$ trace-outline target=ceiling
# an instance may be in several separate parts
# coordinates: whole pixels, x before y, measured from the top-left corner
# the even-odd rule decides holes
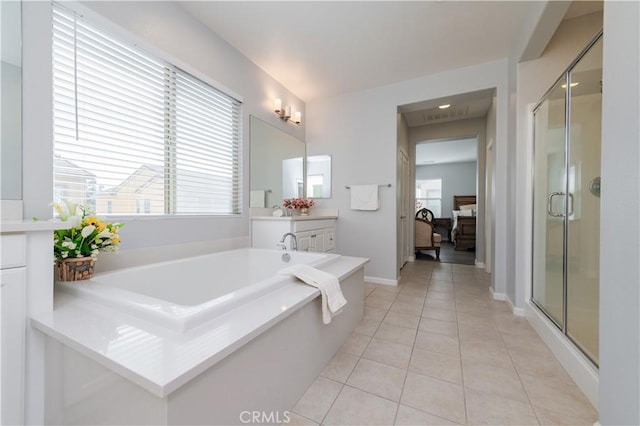
[[[306,102],[343,93],[381,86],[447,70],[495,60],[509,55],[520,36],[523,21],[533,2],[527,1],[340,1],[335,2],[315,1],[288,2],[270,1],[186,1],[179,4],[265,71]]]
[[[467,139],[443,140],[420,143],[416,145],[416,165],[426,165],[450,163],[477,161],[477,138],[469,138]]]

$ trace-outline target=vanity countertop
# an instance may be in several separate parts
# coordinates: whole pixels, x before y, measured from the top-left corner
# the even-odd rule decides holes
[[[31,232],[44,231],[51,231],[61,229],[68,229],[70,226],[70,222],[64,222],[57,220],[43,220],[39,221],[27,220],[3,220],[0,224],[0,233],[7,233]]]
[[[317,220],[332,219],[336,219],[339,217],[336,215],[325,215],[319,216],[312,215],[306,216],[297,215],[293,216],[279,216],[281,217],[273,216],[252,216],[250,220],[264,220],[287,221],[296,221]]]

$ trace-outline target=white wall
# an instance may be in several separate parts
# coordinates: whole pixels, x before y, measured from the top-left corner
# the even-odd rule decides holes
[[[493,96],[491,105],[487,113],[486,120],[486,127],[485,136],[486,140],[485,153],[485,180],[484,184],[485,190],[485,200],[484,219],[485,225],[484,229],[485,241],[485,259],[486,271],[491,273],[492,269],[492,262],[494,257],[495,245],[495,240],[493,237],[493,229],[495,225],[494,203],[495,185],[494,177],[495,175],[495,159],[496,121],[496,106],[497,98]],[[483,184],[479,181],[479,187]]]
[[[22,147],[21,143],[22,137],[21,130],[22,120],[21,115],[22,111],[21,104],[21,67],[2,61],[0,70],[1,80],[0,85],[2,118],[1,116],[0,155],[1,164],[0,189],[0,198],[18,200],[22,198],[22,183],[21,179],[22,173],[21,165],[22,153]]]
[[[249,231],[248,209],[249,171],[249,115],[252,114],[300,139],[304,139],[305,125],[296,126],[285,123],[272,111],[273,98],[281,97],[284,104],[293,104],[306,115],[303,102],[181,8],[176,2],[87,2],[82,4],[64,3],[67,7],[80,8],[88,19],[99,23],[110,31],[122,34],[136,43],[214,85],[229,90],[242,98],[242,174],[243,214],[236,217],[197,217],[187,218],[169,217],[154,219],[125,219],[126,226],[121,230],[123,250],[197,241],[244,238],[248,241]],[[52,200],[52,157],[43,153],[52,153],[51,70],[51,7],[49,2],[23,2],[24,80],[24,160],[24,217],[51,218],[51,208],[47,206]]]
[[[319,200],[319,206],[340,208],[340,218],[338,222],[339,244],[338,251],[343,254],[368,257],[372,260],[366,267],[366,275],[391,280],[397,280],[397,260],[396,256],[397,240],[397,163],[391,159],[396,158],[397,142],[397,106],[445,96],[493,88],[497,88],[497,131],[496,144],[498,169],[496,175],[496,230],[498,263],[494,275],[495,284],[500,290],[506,287],[506,266],[503,261],[506,251],[514,249],[506,246],[506,192],[507,176],[506,171],[508,104],[507,94],[508,82],[507,59],[458,69],[382,87],[310,102],[307,106],[307,151],[310,155],[319,154],[331,154],[334,160],[334,197],[330,200]],[[393,188],[380,188],[381,208],[375,212],[362,212],[349,210],[349,193],[343,186],[359,183],[395,184]]]
[[[606,1],[604,5],[604,41],[602,159],[600,304],[600,382],[599,411],[601,425],[640,425],[640,265],[640,214],[640,120],[640,2],[612,2]],[[625,220],[618,220],[621,211],[631,212],[623,216]]]
[[[453,195],[476,195],[477,165],[477,161],[471,161],[466,162],[426,165],[420,165],[416,166],[416,180],[433,179],[442,179],[442,212],[441,217],[452,217],[453,203]]]
[[[531,120],[532,108],[542,97],[602,27],[602,13],[595,13],[563,21],[540,58],[518,64],[517,111],[517,155],[515,161],[517,172],[514,176],[517,180],[516,202],[514,206],[514,214],[518,223],[515,234],[516,255],[514,264],[517,278],[513,293],[508,294],[510,301],[517,307],[522,308],[530,295],[531,284],[532,228],[532,185],[533,149]]]

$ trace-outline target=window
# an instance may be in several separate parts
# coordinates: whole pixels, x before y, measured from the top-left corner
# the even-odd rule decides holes
[[[429,179],[425,180],[416,180],[416,212],[422,208],[426,208],[432,211],[435,217],[441,217],[442,199],[442,179]]]
[[[53,54],[54,148],[54,194],[57,202],[64,198],[92,205],[98,214],[236,214],[240,212],[240,171],[239,156],[240,102],[219,91],[175,66],[159,59],[100,30],[59,5],[54,4]]]

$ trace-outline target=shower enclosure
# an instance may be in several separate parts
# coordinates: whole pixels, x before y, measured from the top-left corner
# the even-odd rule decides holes
[[[533,269],[532,301],[597,367],[598,363],[599,289],[600,183],[601,126],[602,108],[602,32],[588,46],[534,108]]]

